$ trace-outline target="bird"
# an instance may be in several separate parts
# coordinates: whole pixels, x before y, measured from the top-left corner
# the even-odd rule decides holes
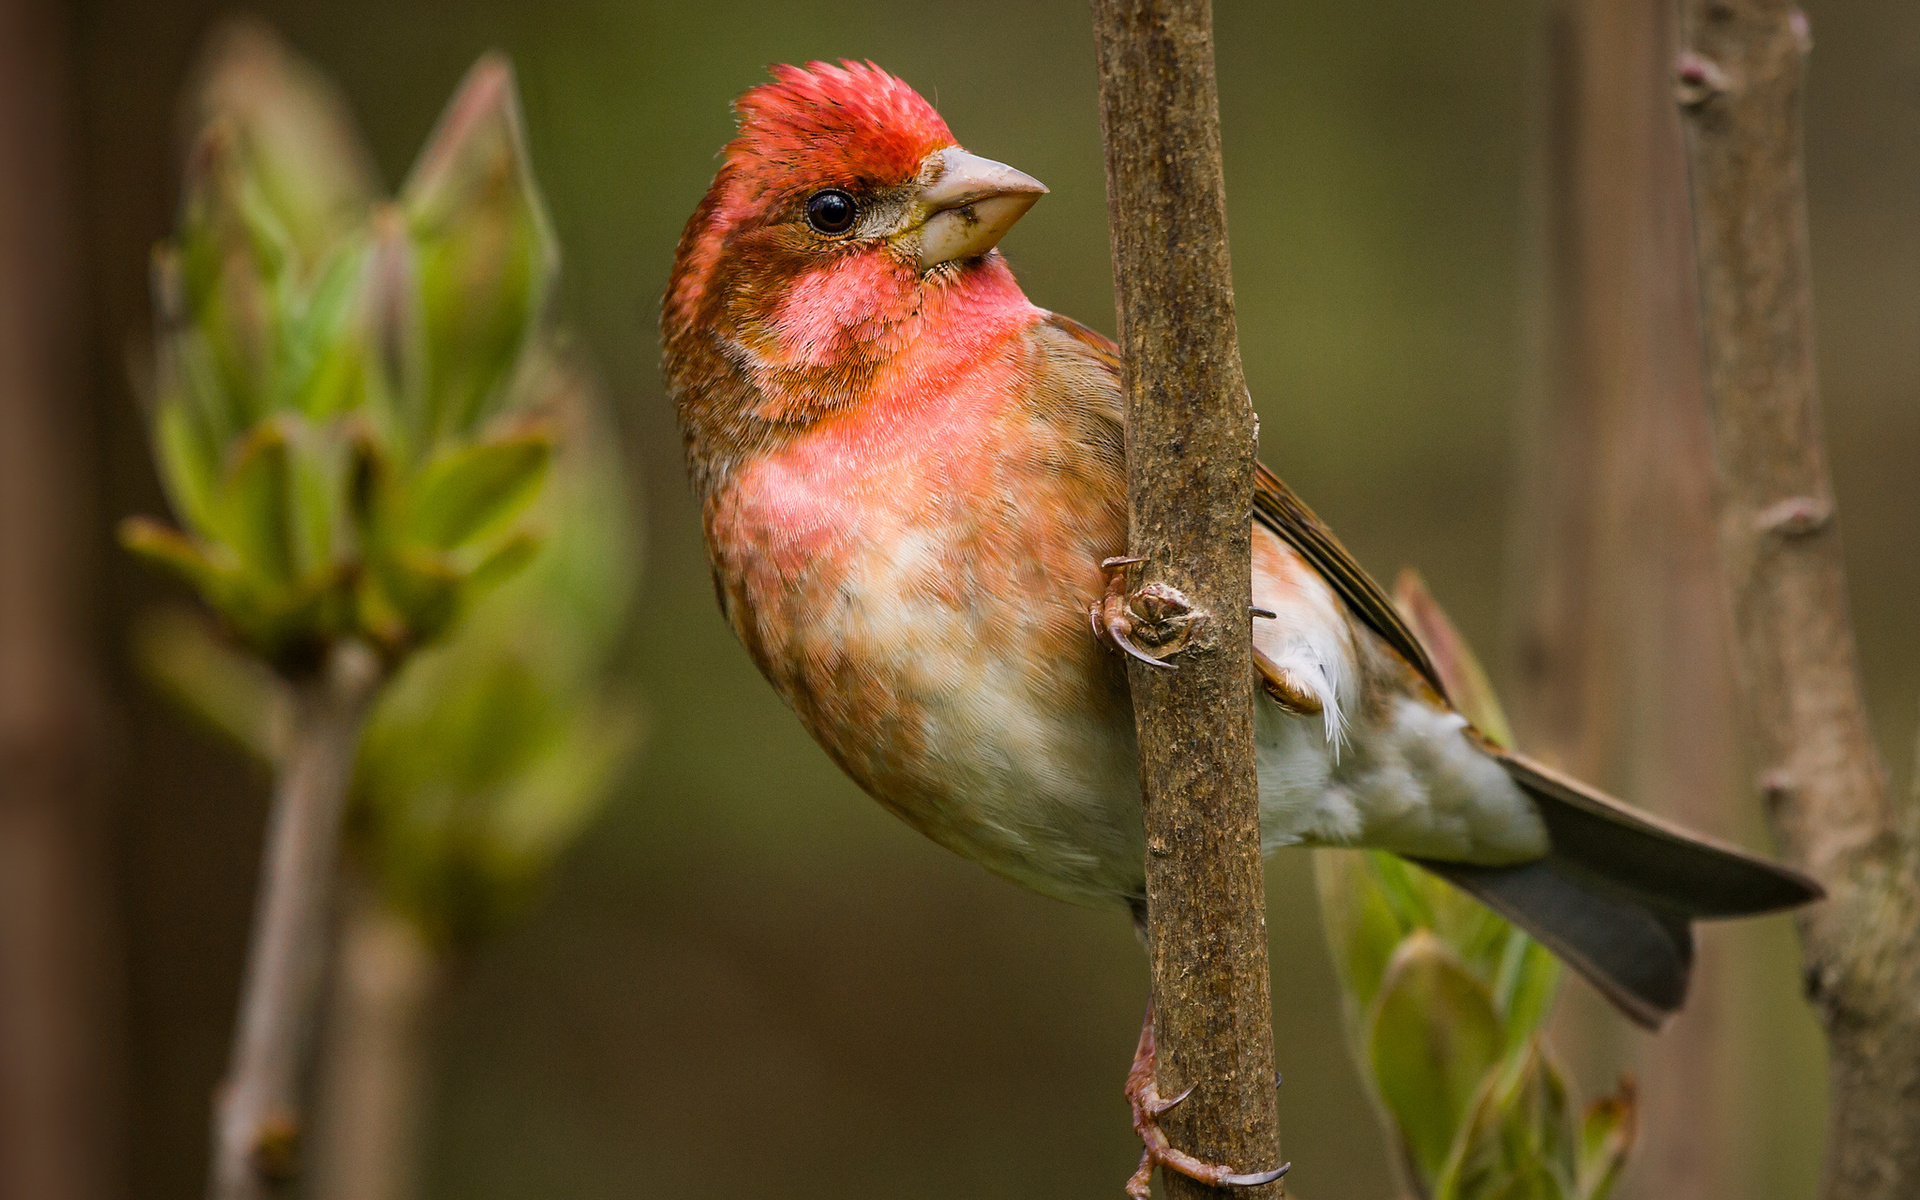
[[[962,148],[934,107],[906,82],[868,61],[779,65],[734,102],[738,128],[680,239],[661,307],[662,368],[681,429],[719,607],[756,666],[834,762],[881,805],[936,842],[1015,882],[1068,902],[1119,909],[1144,922],[1145,874],[1138,749],[1123,657],[1144,657],[1124,588],[1127,525],[1122,358],[1107,337],[1028,300],[998,243],[1048,189],[1028,174]],[[1799,872],[1660,820],[1485,737],[1452,707],[1428,653],[1388,597],[1309,507],[1265,466],[1257,466],[1250,524],[1256,751],[1262,851],[1297,845],[1381,848],[1409,859],[1470,893],[1551,949],[1636,1023],[1656,1028],[1685,998],[1694,920],[1773,912],[1819,899],[1820,886]],[[1276,1172],[1237,1172],[1178,1151],[1156,1127],[1150,1012],[1126,1091],[1145,1150],[1127,1191],[1142,1197],[1155,1164],[1219,1186],[1264,1184]]]

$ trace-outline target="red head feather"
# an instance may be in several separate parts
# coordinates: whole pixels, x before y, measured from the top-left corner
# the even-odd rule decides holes
[[[904,82],[871,63],[844,61],[838,67],[816,60],[803,69],[783,64],[769,68],[776,82],[756,86],[738,98],[739,134],[724,153],[729,165],[759,184],[782,188],[833,183],[890,186],[910,180],[927,154],[955,143],[946,123],[926,100]]]
[[[928,153],[956,144],[945,122],[927,101],[905,83],[874,64],[845,60],[838,66],[815,60],[804,68],[778,64],[769,69],[775,81],[748,89],[735,103],[739,131],[723,152],[721,169],[683,237],[667,312],[690,318],[730,232],[759,221],[803,195],[824,186],[885,188],[911,182]]]

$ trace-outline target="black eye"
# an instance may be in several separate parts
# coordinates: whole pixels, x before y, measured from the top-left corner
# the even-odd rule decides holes
[[[837,234],[846,232],[854,223],[856,212],[854,200],[846,192],[831,188],[810,196],[806,206],[806,217],[809,224],[815,231],[824,234]]]

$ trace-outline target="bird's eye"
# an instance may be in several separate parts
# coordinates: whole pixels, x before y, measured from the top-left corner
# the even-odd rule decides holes
[[[844,191],[829,189],[817,193],[810,197],[806,206],[806,218],[810,226],[817,232],[830,235],[843,233],[853,226],[856,214],[856,207],[853,198]]]

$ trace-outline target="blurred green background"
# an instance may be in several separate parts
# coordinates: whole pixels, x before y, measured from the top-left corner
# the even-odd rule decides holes
[[[582,841],[531,921],[465,963],[448,1003],[429,1131],[428,1194],[437,1198],[1114,1196],[1138,1154],[1119,1091],[1144,998],[1145,964],[1123,920],[1027,895],[921,840],[844,780],[759,679],[717,616],[657,364],[655,313],[675,240],[731,130],[728,101],[775,61],[869,56],[933,97],[965,145],[1033,173],[1054,189],[1003,246],[1033,299],[1112,332],[1111,287],[1089,18],[1082,3],[836,4],[350,0],[255,7],[346,90],[392,185],[465,68],[486,47],[506,49],[519,68],[535,163],[565,251],[560,310],[612,395],[647,504],[643,591],[625,655],[648,716],[648,746],[608,816]],[[1238,304],[1247,373],[1263,419],[1263,451],[1381,577],[1413,562],[1500,678],[1510,664],[1502,608],[1508,534],[1534,242],[1528,201],[1541,13],[1537,3],[1314,5],[1219,2],[1216,23]],[[177,185],[172,107],[216,4],[124,0],[82,4],[76,21],[92,332],[102,638],[114,653],[117,730],[114,807],[133,1095],[127,1137],[134,1195],[162,1200],[200,1192],[209,1094],[224,1061],[264,812],[265,775],[175,715],[133,677],[123,631],[165,589],[106,545],[113,519],[159,506],[123,351],[147,330],[147,252],[170,226]],[[1920,657],[1910,606],[1920,590],[1920,137],[1920,8],[1905,0],[1816,7],[1808,132],[1824,393],[1866,676],[1895,778],[1906,778]],[[1383,1145],[1345,1051],[1305,855],[1281,855],[1270,876],[1284,1151],[1308,1200],[1388,1200],[1393,1191]],[[1736,1194],[1808,1194],[1818,1162],[1822,1078],[1782,924],[1738,934],[1754,999],[1740,1011],[1752,1062],[1727,1084]]]

